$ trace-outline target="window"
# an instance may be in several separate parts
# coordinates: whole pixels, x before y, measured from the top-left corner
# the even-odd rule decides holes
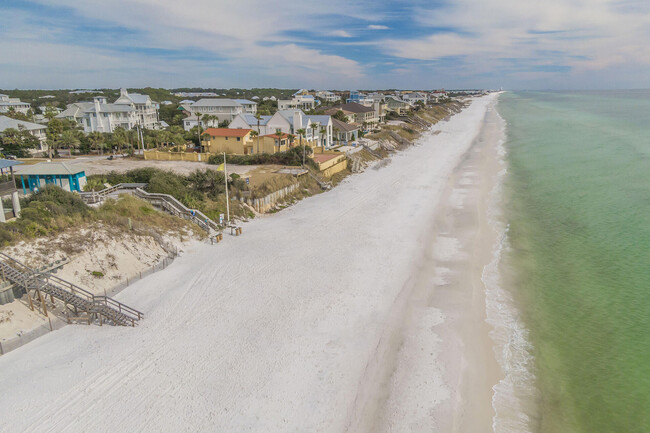
[[[241,138],[239,137],[237,137],[237,141],[241,141]]]

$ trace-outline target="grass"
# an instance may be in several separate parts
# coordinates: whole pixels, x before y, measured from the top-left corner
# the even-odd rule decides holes
[[[65,191],[56,186],[49,185],[21,202],[22,210],[20,217],[0,226],[0,246],[7,246],[37,238],[52,237],[65,232],[73,234],[79,233],[85,228],[100,225],[115,233],[115,237],[124,231],[133,231],[137,234],[154,236],[169,232],[184,233],[191,229],[198,234],[203,232],[188,222],[155,210],[149,203],[128,195],[121,196],[118,200],[108,199],[98,208],[88,207],[77,194]],[[83,237],[77,239],[82,245]],[[68,250],[76,250],[72,245]]]

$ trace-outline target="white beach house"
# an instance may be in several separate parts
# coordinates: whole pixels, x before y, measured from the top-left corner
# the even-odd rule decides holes
[[[189,113],[188,117],[184,122],[184,129],[188,130],[197,125],[197,114],[216,116],[219,122],[227,121],[231,122],[240,114],[250,114],[255,115],[257,111],[257,103],[243,99],[237,99],[237,100],[221,98],[203,98],[191,104],[182,105]]]
[[[70,104],[66,109],[55,117],[64,118],[75,121],[82,127],[85,133],[96,132],[113,132],[117,126],[129,130],[139,126],[149,129],[159,128],[157,108],[148,95],[130,94],[125,89],[121,89],[120,97],[113,103],[108,103],[104,96],[95,96],[92,102],[81,102]]]
[[[6,113],[12,110],[19,113],[27,114],[31,107],[29,103],[23,102],[18,98],[11,98],[7,95],[3,94],[0,94],[0,113]]]
[[[47,127],[45,125],[14,119],[6,116],[0,115],[0,135],[7,129],[23,130],[28,132],[39,140],[40,148],[30,151],[37,152],[47,149],[46,140],[46,131]]]

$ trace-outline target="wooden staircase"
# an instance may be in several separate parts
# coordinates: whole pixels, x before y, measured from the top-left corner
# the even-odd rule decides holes
[[[66,316],[69,321],[83,319],[90,323],[98,322],[101,326],[104,322],[122,326],[135,326],[135,323],[144,317],[143,313],[109,297],[94,295],[90,292],[62,279],[55,276],[48,272],[38,272],[19,261],[3,253],[0,253],[0,273],[4,279],[23,289],[28,296],[30,308],[34,309],[35,300],[40,302],[43,313],[47,315],[46,297],[49,296],[52,303],[57,299],[62,302],[66,308]],[[73,311],[75,316],[70,317]]]

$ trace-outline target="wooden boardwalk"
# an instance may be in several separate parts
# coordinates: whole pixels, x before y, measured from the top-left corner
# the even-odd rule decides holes
[[[38,272],[19,261],[3,253],[0,253],[0,272],[3,279],[10,282],[27,293],[30,308],[40,307],[41,311],[47,316],[46,299],[48,295],[52,304],[57,300],[63,303],[67,320],[71,322],[80,320],[98,324],[109,323],[122,326],[135,326],[136,322],[144,317],[143,313],[109,297],[96,295],[84,289],[53,275],[49,272]]]

